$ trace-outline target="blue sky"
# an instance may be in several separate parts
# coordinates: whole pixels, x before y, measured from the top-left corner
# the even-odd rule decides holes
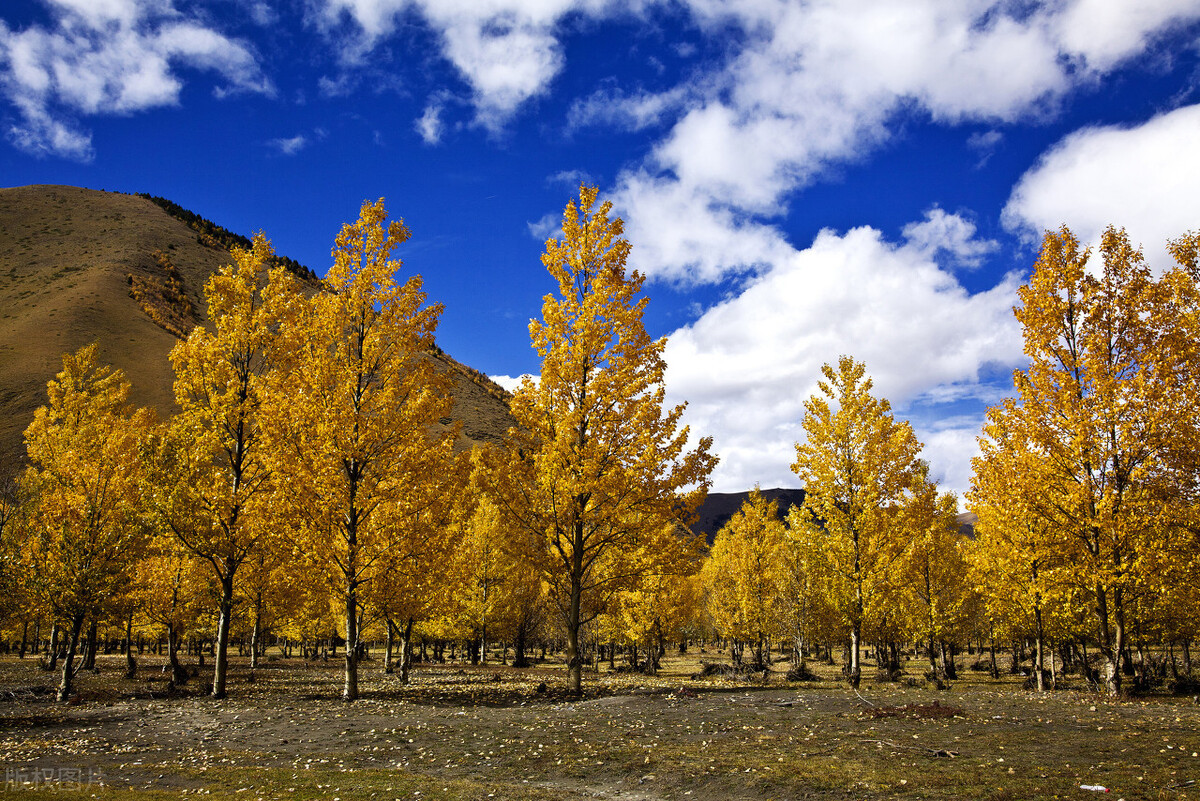
[[[1110,222],[1125,226],[1153,263],[1163,263],[1165,240],[1200,226],[1200,8],[1196,0],[1061,0],[1051,3],[953,0],[242,0],[7,0],[0,15],[0,186],[55,183],[163,195],[237,232],[264,231],[280,251],[323,273],[334,235],[366,199],[383,197],[414,233],[402,252],[406,271],[423,274],[430,298],[446,305],[438,336],[446,351],[501,380],[539,369],[526,328],[552,284],[537,258],[582,179],[596,184],[626,220],[634,267],[648,275],[650,333],[669,337],[667,389],[673,402],[688,400],[692,429],[716,439],[718,490],[797,484],[788,467],[821,366],[846,352],[863,361],[898,415],[912,420],[936,475],[948,489],[965,490],[983,410],[1011,389],[1011,371],[1022,364],[1020,336],[1010,312],[1043,230],[1065,223],[1089,242]]]

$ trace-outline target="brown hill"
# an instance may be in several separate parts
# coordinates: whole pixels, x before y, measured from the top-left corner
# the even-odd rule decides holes
[[[179,337],[204,320],[203,283],[211,273],[232,260],[228,248],[245,240],[163,199],[61,186],[0,187],[0,475],[12,469],[24,453],[22,434],[36,408],[45,402],[45,384],[61,367],[61,355],[94,341],[100,343],[100,359],[124,370],[133,386],[135,404],[153,406],[164,416],[173,410],[172,373],[167,355]],[[456,386],[454,418],[463,421],[463,444],[498,439],[510,424],[506,392],[482,375],[438,351],[432,355],[453,372]],[[312,272],[288,259],[280,259],[296,273],[311,280]]]

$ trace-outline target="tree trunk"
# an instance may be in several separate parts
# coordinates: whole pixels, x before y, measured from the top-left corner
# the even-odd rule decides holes
[[[582,657],[579,643],[582,591],[582,547],[576,547],[574,554],[567,624],[567,651],[568,689],[572,695],[578,696],[582,695]],[[581,537],[577,535],[577,546]]]
[[[56,669],[59,657],[59,650],[60,630],[57,620],[52,623],[49,645],[48,663],[47,669],[52,672]]]
[[[412,661],[412,640],[413,618],[408,618],[405,625],[401,642],[401,683],[407,685],[409,681],[410,670]]]
[[[83,663],[82,668],[89,671],[95,670],[95,660],[98,646],[97,635],[98,626],[97,622],[93,616],[89,626]]]
[[[384,669],[385,674],[394,674],[393,653],[395,626],[394,621],[389,617],[385,617],[386,629]]]
[[[861,621],[855,620],[852,624],[850,632],[849,657],[847,668],[847,678],[851,687],[857,689],[861,680],[860,650],[861,646]]]
[[[26,654],[28,642],[28,630],[29,624],[28,619],[23,620],[21,641],[19,651],[19,658],[24,659]]]
[[[261,591],[256,593],[254,608],[254,618],[250,644],[250,670],[253,671],[259,667],[259,654],[262,635],[261,627],[262,611],[262,596]]]
[[[345,594],[345,613],[346,639],[344,659],[345,663],[345,678],[343,694],[343,700],[350,702],[358,699],[358,643],[357,586],[352,580],[347,583]]]
[[[186,683],[189,677],[185,668],[180,664],[178,656],[180,637],[172,625],[168,625],[167,634],[168,664],[171,675],[171,686],[178,686]]]
[[[1057,690],[1057,673],[1055,651],[1053,644],[1052,643],[1049,649],[1051,682],[1051,689]]]
[[[61,702],[68,701],[72,695],[74,672],[74,662],[84,618],[84,612],[78,612],[72,617],[71,628],[68,638],[67,651],[63,661],[60,684],[57,695],[57,700]]]
[[[134,614],[131,609],[126,618],[126,631],[125,646],[126,668],[124,677],[130,681],[136,677],[137,663],[133,655],[132,632],[132,625]]]
[[[1100,650],[1105,660],[1105,683],[1107,691],[1111,696],[1120,695],[1122,687],[1121,659],[1125,644],[1125,630],[1121,594],[1119,589],[1112,593],[1112,611],[1109,607],[1109,597],[1106,589],[1098,586],[1096,590],[1096,609],[1098,620]]]
[[[517,630],[514,642],[514,656],[512,664],[513,668],[523,668],[527,667],[529,663],[526,654],[526,635],[524,625],[520,625]]]
[[[220,576],[221,592],[214,672],[211,696],[218,699],[225,698],[228,667],[228,649],[233,603],[234,566],[226,562],[224,573]]]

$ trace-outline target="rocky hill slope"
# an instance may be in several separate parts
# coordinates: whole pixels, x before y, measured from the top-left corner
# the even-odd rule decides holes
[[[172,372],[167,355],[178,339],[204,320],[203,284],[209,275],[232,260],[228,247],[246,240],[164,199],[62,186],[0,187],[0,477],[16,468],[23,454],[23,432],[37,407],[45,402],[45,384],[61,367],[61,355],[98,340],[101,360],[124,370],[133,386],[135,404],[155,406],[164,417],[173,410]],[[456,380],[454,418],[463,422],[463,445],[498,439],[511,423],[505,391],[482,375],[438,350],[429,356],[440,361]],[[288,259],[281,259],[297,274],[316,285],[312,271]]]

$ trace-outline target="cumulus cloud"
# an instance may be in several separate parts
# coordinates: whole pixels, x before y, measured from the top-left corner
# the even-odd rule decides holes
[[[1051,148],[1017,183],[1004,210],[1003,220],[1010,229],[1024,233],[1031,241],[1038,241],[1044,230],[1053,230],[1065,223],[1082,242],[1097,243],[1108,224],[1126,228],[1134,245],[1141,244],[1152,263],[1170,263],[1165,242],[1200,226],[1200,202],[1195,191],[1200,184],[1200,150],[1196,145],[1200,128],[1200,105],[1191,105],[1163,114],[1134,127],[1111,126],[1086,128],[1073,133]]]
[[[982,264],[983,258],[998,248],[997,242],[975,239],[975,225],[960,215],[950,214],[939,208],[928,210],[923,220],[906,225],[902,232],[909,246],[925,257],[933,259],[944,253],[951,257],[954,264],[969,268],[977,268]]]
[[[744,42],[718,71],[700,74],[659,94],[605,90],[574,105],[567,118],[571,125],[618,124],[631,129],[663,124],[669,129],[644,160],[621,175],[612,195],[622,213],[635,220],[634,208],[670,209],[696,222],[680,246],[678,226],[652,224],[630,234],[648,275],[676,281],[713,282],[774,263],[763,252],[775,250],[770,222],[785,213],[789,197],[836,166],[860,160],[889,139],[897,117],[916,112],[946,124],[977,122],[999,126],[1052,113],[1066,94],[1145,50],[1155,38],[1175,24],[1200,18],[1195,3],[1163,0],[1116,13],[1126,29],[1097,38],[1078,34],[1096,4],[1088,0],[1031,7],[975,0],[965,2],[859,3],[819,0],[813,2],[692,0],[686,5],[703,30],[741,29]],[[984,158],[1002,139],[995,130],[972,139]],[[722,247],[731,240],[750,247]]]
[[[644,170],[632,170],[622,175],[610,197],[626,221],[626,232],[634,247],[631,261],[638,270],[650,277],[679,284],[719,281],[733,273],[749,273],[785,259],[792,249],[778,229],[720,201],[700,188],[666,176],[655,176]]]
[[[815,392],[821,366],[846,353],[865,363],[879,394],[890,399],[901,413],[911,407],[920,434],[964,398],[991,397],[995,391],[985,384],[996,368],[1009,368],[1021,362],[1021,338],[1011,312],[1018,280],[1010,275],[991,290],[971,295],[929,256],[935,229],[946,237],[931,250],[963,248],[958,225],[926,228],[923,244],[888,242],[877,229],[862,227],[841,234],[822,231],[807,249],[795,251],[750,281],[743,292],[707,310],[697,321],[674,332],[667,343],[667,386],[671,398],[690,402],[686,417],[695,432],[713,435],[722,461],[714,480],[719,488],[735,490],[754,485],[795,485],[793,443],[802,439],[803,401]],[[974,442],[961,430],[939,429],[929,456],[936,474],[947,481],[963,482],[964,442]]]
[[[78,125],[78,117],[105,114],[125,114],[177,103],[183,83],[176,70],[180,66],[215,71],[226,81],[216,92],[272,92],[271,84],[262,73],[249,47],[181,15],[167,0],[57,0],[51,7],[54,22],[50,28],[35,25],[17,32],[0,23],[0,89],[16,109],[20,120],[7,131],[12,142],[25,151],[40,155],[52,154],[85,160],[92,156],[90,135]]]
[[[360,60],[396,30],[399,21],[407,14],[419,14],[438,35],[443,56],[453,65],[471,90],[476,123],[493,132],[499,131],[525,102],[544,93],[565,62],[556,30],[567,13],[578,12],[599,16],[613,3],[608,0],[316,0],[311,6],[311,17],[319,27],[335,37],[342,57],[352,63]]]
[[[537,376],[525,375],[515,377],[506,375],[490,375],[489,377],[507,391],[514,392],[523,382],[527,377],[537,383]]]

